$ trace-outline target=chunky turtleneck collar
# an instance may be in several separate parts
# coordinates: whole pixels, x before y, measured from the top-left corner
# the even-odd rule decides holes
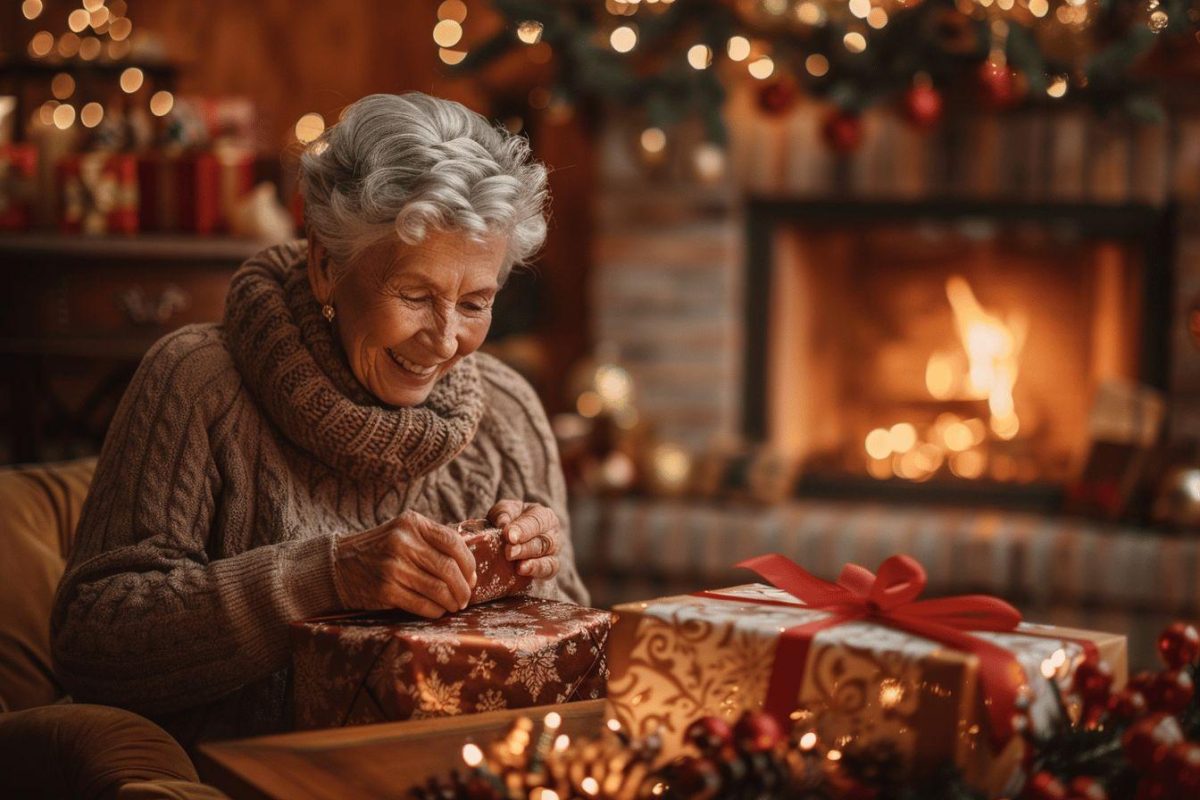
[[[292,442],[337,471],[356,479],[392,482],[410,481],[450,461],[471,442],[483,412],[482,383],[473,357],[464,358],[436,383],[427,400],[417,407],[384,406],[357,381],[310,288],[306,270],[306,244],[302,241],[268,248],[246,262],[233,277],[227,299],[224,325],[227,341],[235,363],[248,387],[270,418]]]

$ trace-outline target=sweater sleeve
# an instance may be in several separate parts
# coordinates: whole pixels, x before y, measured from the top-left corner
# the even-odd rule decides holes
[[[147,714],[161,714],[209,702],[287,665],[289,622],[336,609],[331,536],[268,543],[226,558],[212,535],[221,483],[209,434],[211,423],[229,410],[241,388],[216,326],[190,326],[163,339],[146,355],[123,399],[106,438],[50,622],[55,672],[74,699],[116,705]]]
[[[544,505],[553,510],[561,522],[564,536],[559,572],[553,581],[535,580],[532,594],[587,605],[591,599],[578,571],[572,539],[566,487],[556,441],[541,402],[533,388],[512,369],[489,357],[485,357],[481,364],[483,374],[489,385],[489,420],[495,426],[504,464],[499,499],[515,499]]]

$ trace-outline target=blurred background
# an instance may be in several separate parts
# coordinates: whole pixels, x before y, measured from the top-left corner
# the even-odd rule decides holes
[[[302,235],[294,157],[352,101],[368,93],[418,90],[460,101],[528,140],[551,169],[552,220],[544,254],[503,291],[487,347],[531,379],[552,417],[571,490],[576,551],[598,604],[746,580],[728,566],[746,556],[778,549],[830,578],[846,560],[873,565],[894,552],[911,552],[928,567],[934,592],[989,591],[1019,603],[1033,618],[1143,635],[1171,616],[1200,616],[1200,308],[1200,3],[1195,0],[435,0],[333,2],[274,0],[5,0],[0,10],[0,352],[4,377],[0,462],[33,463],[95,455],[124,388],[149,344],[181,324],[219,319],[230,274],[261,246]]]

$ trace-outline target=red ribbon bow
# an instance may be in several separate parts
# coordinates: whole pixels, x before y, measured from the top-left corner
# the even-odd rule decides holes
[[[926,572],[916,559],[899,554],[884,560],[877,575],[856,564],[846,564],[836,582],[821,580],[782,555],[774,554],[751,558],[735,565],[753,570],[773,585],[796,597],[804,606],[829,612],[829,617],[785,630],[780,639],[764,709],[786,722],[796,705],[810,644],[817,632],[849,621],[864,620],[890,626],[978,656],[981,680],[993,743],[1000,747],[1013,736],[1016,700],[1027,678],[1017,659],[1006,649],[974,636],[966,631],[1013,631],[1021,620],[1019,610],[997,598],[984,595],[967,595],[925,600],[917,599],[927,584]],[[748,599],[714,594],[725,599]]]

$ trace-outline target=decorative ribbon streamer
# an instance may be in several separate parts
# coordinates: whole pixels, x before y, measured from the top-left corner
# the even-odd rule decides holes
[[[755,572],[776,587],[796,597],[804,607],[829,612],[829,617],[787,629],[781,636],[763,708],[786,724],[796,705],[812,640],[819,631],[853,621],[868,621],[893,627],[977,656],[980,666],[980,681],[993,744],[1000,748],[1013,736],[1017,698],[1027,679],[1014,654],[995,644],[971,635],[967,631],[1013,631],[1022,619],[1019,611],[1001,599],[984,595],[967,595],[918,601],[928,579],[921,564],[907,555],[894,555],[883,562],[877,575],[856,564],[846,564],[835,583],[816,577],[782,555],[772,554],[750,558],[735,565]],[[787,605],[791,604],[701,591],[702,596],[756,603]]]

